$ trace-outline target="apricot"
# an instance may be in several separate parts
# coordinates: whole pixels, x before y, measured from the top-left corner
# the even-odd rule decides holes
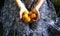
[[[35,13],[33,13],[32,15],[31,13],[31,18],[33,18],[33,19],[37,17]]]
[[[23,17],[23,19],[28,18],[28,14],[24,14]]]
[[[27,23],[31,21],[31,19],[32,18],[28,17],[25,19],[25,23],[26,21]]]
[[[29,15],[32,15],[33,14],[31,10],[29,13]]]
[[[27,10],[22,13],[24,14],[29,14],[29,10],[28,12]]]

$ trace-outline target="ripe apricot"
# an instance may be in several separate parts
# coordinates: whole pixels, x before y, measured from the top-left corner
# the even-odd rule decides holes
[[[25,19],[25,23],[26,21],[27,23],[31,21],[31,18],[29,17]]]
[[[35,13],[34,12],[31,16],[32,19],[33,17],[33,19],[37,17]]]
[[[28,14],[24,14],[23,17],[23,19],[28,18]]]
[[[29,14],[29,10],[28,12],[27,10],[22,13],[24,14]]]
[[[29,13],[29,15],[33,14],[31,10]]]

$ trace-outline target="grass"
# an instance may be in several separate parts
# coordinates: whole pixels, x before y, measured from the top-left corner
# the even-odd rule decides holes
[[[57,16],[60,17],[60,0],[52,0],[53,3],[56,10]]]

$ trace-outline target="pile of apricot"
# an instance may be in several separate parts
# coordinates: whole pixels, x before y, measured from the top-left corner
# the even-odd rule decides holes
[[[26,22],[28,23],[32,21],[34,21],[32,20],[37,18],[37,14],[31,11],[30,12],[26,11],[24,11],[22,15],[22,19]]]

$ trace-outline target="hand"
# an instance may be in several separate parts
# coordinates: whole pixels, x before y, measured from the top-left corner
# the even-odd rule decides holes
[[[37,16],[37,20],[40,19],[40,13],[38,9],[34,8],[33,7],[32,12],[36,13],[38,17]]]
[[[40,19],[40,14],[39,9],[45,0],[38,0],[38,1],[34,6],[32,9],[33,12],[37,13],[38,17],[37,19]]]
[[[27,11],[27,9],[23,8],[19,11],[20,19],[22,19],[22,14]]]

